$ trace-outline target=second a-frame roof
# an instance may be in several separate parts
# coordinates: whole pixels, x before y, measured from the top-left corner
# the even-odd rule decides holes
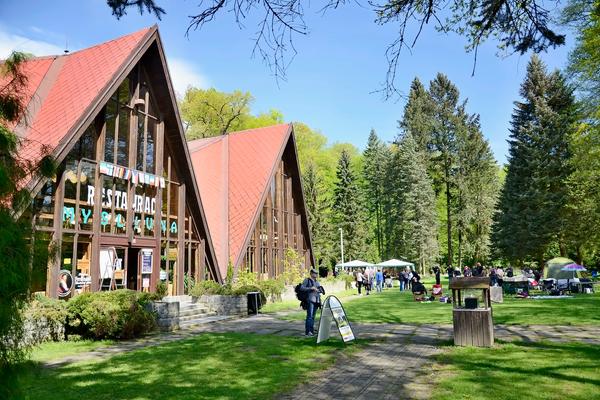
[[[235,265],[239,262],[248,233],[254,226],[253,222],[258,209],[261,208],[265,193],[292,132],[292,124],[283,124],[273,126],[242,131],[223,136],[196,140],[188,143],[196,176],[205,208],[209,227],[213,241],[221,274],[225,273],[229,260]]]

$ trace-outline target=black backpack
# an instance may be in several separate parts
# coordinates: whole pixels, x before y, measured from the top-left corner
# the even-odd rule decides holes
[[[306,304],[308,300],[308,298],[309,292],[300,290],[302,285],[302,283],[300,283],[295,286],[294,290],[297,298],[300,302],[300,306],[304,309],[306,309]],[[312,280],[309,279],[308,286],[312,286]]]

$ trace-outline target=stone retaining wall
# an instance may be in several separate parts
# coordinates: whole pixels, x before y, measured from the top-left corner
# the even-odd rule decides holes
[[[180,306],[179,301],[153,301],[148,303],[146,307],[148,311],[156,313],[157,324],[160,330],[174,330],[179,329],[179,314]]]
[[[193,301],[201,303],[207,307],[209,311],[214,312],[218,315],[248,315],[247,300],[247,296],[245,295],[238,296],[224,295],[204,295],[199,298],[194,298]]]

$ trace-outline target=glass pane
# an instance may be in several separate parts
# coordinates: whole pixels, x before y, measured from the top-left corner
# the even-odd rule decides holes
[[[118,141],[117,160],[117,164],[123,166],[128,166],[129,154],[129,128],[130,110],[124,107],[120,106],[119,113],[119,128]]]
[[[155,174],[155,147],[156,129],[157,129],[155,120],[148,118],[147,134],[146,151],[146,172]]]
[[[113,194],[114,210],[114,223],[113,232],[117,234],[126,234],[127,218],[127,209],[131,203],[128,199],[128,181],[121,179],[115,179],[115,191]]]
[[[94,214],[93,209],[95,190],[94,183],[95,185],[95,175],[96,165],[88,162],[82,162],[81,165],[80,186],[80,215],[78,217],[80,229],[87,230],[92,230],[93,224],[93,216]]]
[[[115,101],[111,99],[107,104],[105,114],[106,134],[105,139],[105,143],[104,160],[108,162],[114,163],[114,145],[115,141],[114,137],[115,133],[115,123],[117,111],[117,105]]]
[[[143,164],[144,166],[144,155],[145,151],[144,150],[146,145],[144,139],[144,134],[145,116],[141,113],[137,112],[137,140],[136,163],[136,170],[144,171]]]
[[[49,180],[44,185],[35,198],[35,207],[37,211],[37,216],[36,225],[38,226],[53,227],[54,217],[55,195],[56,184]]]

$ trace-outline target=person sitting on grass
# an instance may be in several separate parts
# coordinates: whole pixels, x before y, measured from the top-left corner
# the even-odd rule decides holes
[[[420,281],[420,280],[415,277],[414,279],[413,277],[412,290],[413,296],[414,296],[416,300],[417,298],[424,299],[427,294],[427,291],[425,287]]]

